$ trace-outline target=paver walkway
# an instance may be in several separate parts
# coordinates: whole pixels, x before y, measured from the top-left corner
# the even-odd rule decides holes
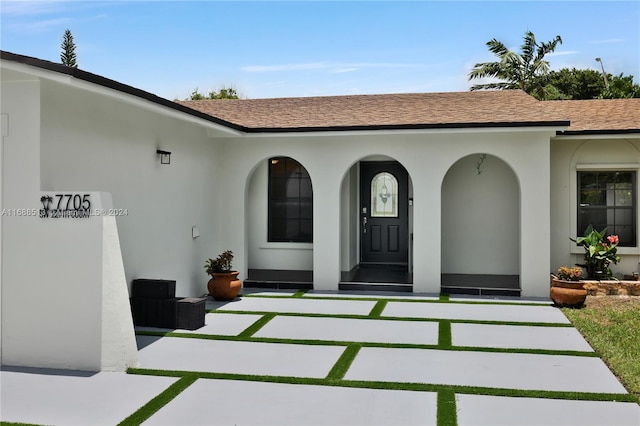
[[[141,368],[129,372],[74,375],[36,371],[1,371],[2,421],[42,424],[130,424],[171,425],[250,424],[315,425],[415,424],[568,425],[640,425],[640,408],[561,312],[547,304],[507,303],[502,302],[480,303],[478,299],[456,299],[456,303],[446,303],[432,296],[301,293],[259,291],[229,303],[207,301],[206,326],[196,331],[137,328]]]

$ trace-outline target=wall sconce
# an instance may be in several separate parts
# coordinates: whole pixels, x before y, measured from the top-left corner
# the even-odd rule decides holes
[[[170,164],[170,162],[171,152],[157,149],[156,153],[161,156],[160,157],[161,164]]]

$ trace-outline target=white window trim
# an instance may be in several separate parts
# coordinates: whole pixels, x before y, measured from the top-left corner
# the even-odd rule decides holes
[[[571,228],[572,238],[576,238],[577,227],[578,205],[577,172],[582,171],[598,171],[602,170],[613,171],[636,171],[636,200],[640,200],[638,192],[640,173],[640,163],[612,163],[608,164],[600,163],[593,164],[576,164],[571,174],[570,181],[570,190],[572,206]],[[636,228],[636,247],[619,247],[617,253],[620,255],[640,255],[640,250],[638,234],[640,227],[640,221],[637,217]],[[584,249],[572,242],[570,252],[573,254],[584,254]],[[637,213],[640,209],[636,205]]]
[[[283,250],[281,249],[296,250],[313,250],[313,243],[279,242],[272,242],[264,241],[262,245],[260,245],[259,249],[276,249]]]

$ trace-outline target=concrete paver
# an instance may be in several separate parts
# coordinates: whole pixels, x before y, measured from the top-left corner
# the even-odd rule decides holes
[[[437,393],[227,380],[199,379],[149,419],[147,424],[435,424]],[[599,358],[556,355],[422,349],[362,347],[343,378],[350,380],[461,385],[529,390],[568,391],[627,394],[625,390]],[[6,367],[0,373],[2,421],[48,424],[81,424],[86,426],[119,423],[175,382],[176,378],[107,373],[88,374],[69,372],[62,374],[25,373]],[[387,320],[383,317],[523,322],[569,324],[561,311],[547,305],[533,306],[494,304],[429,303],[429,295],[420,302],[389,301],[380,319],[326,318],[295,316],[276,316],[254,335],[280,338],[435,344],[438,340],[438,321]],[[325,378],[345,350],[345,346],[262,343],[191,338],[137,336],[141,368],[296,377]],[[459,425],[480,424],[623,425],[640,423],[640,405],[628,403],[560,400],[456,394]],[[194,333],[235,336],[261,317],[257,311],[336,315],[368,315],[377,301],[322,299],[307,295],[301,298],[259,297],[273,293],[259,291],[256,295],[229,302],[217,302],[207,298],[207,308],[218,311],[205,317],[207,325]],[[452,322],[451,327],[453,345],[484,347],[592,351],[573,327],[545,327],[524,325],[472,324]],[[377,295],[345,293],[336,296],[373,297]],[[247,314],[234,314],[228,310],[243,311]]]
[[[508,303],[509,304],[531,304],[551,306],[553,303],[550,298],[526,298],[512,297],[490,296],[464,295],[451,295],[448,301],[457,302],[480,302],[500,304]]]
[[[354,291],[348,293],[337,291],[332,291],[310,290],[304,294],[304,298],[309,297],[326,298],[378,298],[394,300],[395,299],[406,299],[419,300],[436,301],[440,299],[439,295],[420,294],[416,295],[412,293],[384,292],[367,292],[363,291],[359,292]]]
[[[592,348],[575,328],[569,327],[517,326],[458,323],[453,323],[451,327],[452,333],[452,345],[459,346],[497,348],[512,348],[558,350],[565,350],[589,352],[593,352]]]
[[[273,383],[200,379],[148,420],[144,425],[200,425],[213,424],[294,425],[432,425],[436,424],[436,393],[397,391],[301,385],[289,385]]]
[[[293,313],[316,314],[341,315],[368,315],[371,310],[375,305],[376,301],[342,300],[318,300],[299,298],[264,298],[252,297],[250,298],[244,298],[225,304],[218,309],[222,311],[231,310],[253,312],[274,312]]]
[[[525,398],[497,397],[493,396],[458,394],[456,398],[457,418],[459,426],[483,425],[508,426],[542,425],[551,426],[571,425],[590,426],[636,426],[640,424],[640,408],[637,404],[601,401],[583,401]]]
[[[360,380],[394,382],[411,382],[516,389],[612,393],[626,393],[625,389],[599,358],[589,357],[508,353],[414,349],[376,348],[366,347],[360,350],[345,376],[346,380]],[[390,368],[380,368],[381,364]]]
[[[181,333],[219,335],[236,336],[263,316],[259,315],[223,313],[209,313],[205,315],[205,326],[195,330],[173,329],[150,327],[136,327],[136,331],[160,331],[164,332],[173,331]]]
[[[274,318],[270,321],[253,336],[258,337],[340,341],[391,343],[427,344],[434,345],[438,343],[438,323],[425,321],[407,321],[375,320],[305,317],[296,317],[284,316]]]
[[[124,373],[82,373],[60,370],[26,369],[6,370],[0,371],[1,409],[1,421],[48,425],[116,425],[178,380],[177,378],[134,375],[128,375]]]
[[[244,374],[324,378],[344,351],[344,346],[307,345],[226,341],[168,337],[160,338],[149,336],[137,336],[141,368],[153,369]]]
[[[382,313],[383,317],[456,319],[463,320],[518,322],[555,323],[569,324],[569,320],[564,316],[560,310],[550,306],[523,306],[490,304],[436,303],[396,302],[389,302]]]

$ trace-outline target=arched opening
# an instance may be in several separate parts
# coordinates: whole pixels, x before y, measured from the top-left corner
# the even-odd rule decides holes
[[[344,176],[341,188],[341,245],[341,280],[339,289],[346,290],[412,291],[412,235],[413,229],[411,200],[413,196],[412,184],[407,171],[401,164],[391,157],[379,155],[365,157],[354,163]]]
[[[247,183],[246,217],[248,269],[248,277],[245,281],[246,286],[270,288],[313,288],[313,190],[311,178],[304,165],[291,157],[281,156],[274,156],[262,160],[254,169]]]
[[[499,158],[484,154],[474,154],[461,159],[451,166],[442,181],[441,200],[442,218],[441,231],[441,292],[446,293],[455,293],[485,295],[520,295],[520,192],[517,178],[511,168]]]

